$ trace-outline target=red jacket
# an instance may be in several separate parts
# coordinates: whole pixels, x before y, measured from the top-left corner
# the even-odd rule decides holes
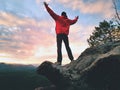
[[[76,23],[78,18],[76,17],[75,19],[71,20],[67,18],[63,17],[65,16],[60,16],[55,13],[53,13],[55,12],[51,10],[48,6],[47,4],[46,6],[45,6],[48,12],[55,21],[56,23],[56,29],[55,27],[56,31],[56,34],[64,34],[68,35],[69,34],[69,30],[70,26],[71,25],[75,23]]]

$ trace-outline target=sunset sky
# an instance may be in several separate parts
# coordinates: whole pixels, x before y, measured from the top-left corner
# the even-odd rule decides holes
[[[57,50],[56,46],[56,42],[55,25],[54,21],[47,12],[44,7],[43,2],[45,1],[50,4],[49,5],[56,13],[60,15],[62,11],[66,11],[68,16],[70,19],[74,19],[75,16],[79,16],[79,19],[77,23],[71,26],[70,31],[69,37],[70,45],[71,49],[76,60],[81,53],[81,52],[85,50],[88,46],[87,40],[94,29],[94,27],[99,25],[99,21],[100,22],[104,20],[108,20],[112,18],[114,14],[114,12],[113,5],[111,0],[0,0],[0,62],[10,63],[25,64],[39,64],[46,60],[54,62],[56,61],[57,54],[56,50]],[[63,43],[63,63],[69,63],[69,60],[67,56],[66,50]]]

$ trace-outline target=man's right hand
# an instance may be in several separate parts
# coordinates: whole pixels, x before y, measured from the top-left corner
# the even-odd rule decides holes
[[[45,6],[49,6],[48,5],[45,1],[44,4]]]
[[[76,16],[76,19],[80,18],[78,17],[80,16]]]

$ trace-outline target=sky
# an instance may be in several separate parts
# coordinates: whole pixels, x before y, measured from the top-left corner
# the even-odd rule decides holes
[[[48,3],[49,3],[49,7],[56,13],[60,15],[62,11],[65,11],[70,19],[74,19],[76,15],[80,17],[79,18],[78,22],[70,27],[69,40],[71,49],[73,53],[75,60],[76,60],[85,49],[89,47],[87,40],[89,38],[93,31],[95,26],[98,26],[101,21],[105,20],[109,20],[113,17],[114,13],[113,5],[111,0],[21,0],[0,0],[0,62],[8,63],[23,64],[40,64],[45,61],[48,60],[46,61],[56,62],[57,55],[56,38],[55,27],[55,23],[54,21],[47,12],[43,4],[44,1]],[[68,58],[66,50],[63,43],[62,51],[63,57],[63,64],[66,64],[70,62]]]

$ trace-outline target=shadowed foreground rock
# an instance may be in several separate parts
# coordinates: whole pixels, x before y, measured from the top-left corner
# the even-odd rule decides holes
[[[43,75],[49,79],[55,86],[53,90],[120,90],[120,42],[115,42],[117,43],[110,43],[96,47],[88,48],[80,55],[78,59],[74,61],[67,65],[63,66],[56,65],[50,62],[46,61],[41,64],[37,69],[38,74]],[[51,90],[50,88],[48,89],[42,89],[45,90]]]

